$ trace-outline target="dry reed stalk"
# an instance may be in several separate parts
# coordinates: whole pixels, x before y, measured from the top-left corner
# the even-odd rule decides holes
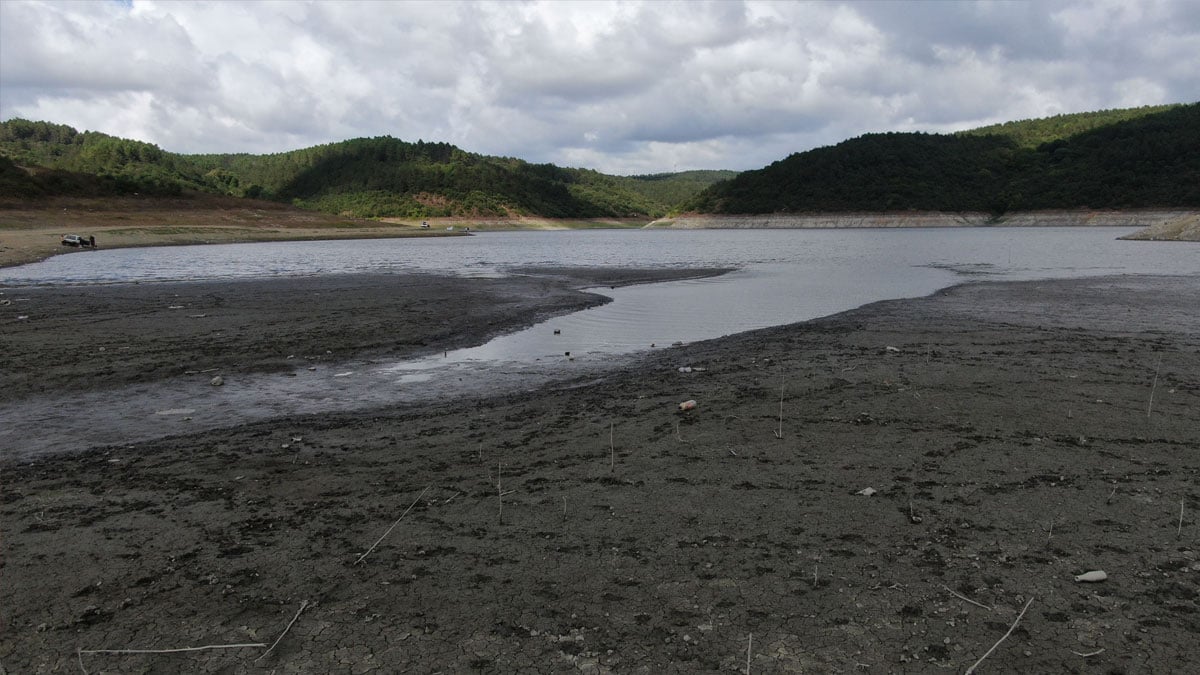
[[[613,422],[610,421],[610,472],[615,472],[615,446],[613,440]]]
[[[284,630],[264,653],[255,659],[255,663],[264,658],[272,651],[288,632],[293,625],[308,605],[308,600],[303,600],[297,612],[285,628]]]
[[[1157,382],[1162,361],[1162,356],[1160,353],[1156,368],[1147,410],[1147,417],[1150,418]]]
[[[781,379],[781,391],[779,409],[779,417],[778,428],[775,432],[776,438],[782,439],[782,425],[784,402],[784,390],[785,384]]]
[[[976,669],[1003,641],[1009,637],[1034,600],[1032,596],[1027,602],[1008,630],[982,657],[965,672],[965,675],[971,675]]]
[[[992,608],[982,604],[956,592],[943,584],[942,588],[959,599],[982,608],[988,611],[992,611]]]
[[[1111,502],[1111,501],[1117,490],[1117,486],[1114,486],[1110,494],[1106,500],[1106,504],[1112,503]]]
[[[167,654],[219,649],[254,648],[266,647],[266,643],[239,643],[235,644],[207,645],[194,647],[163,649],[77,649],[77,661],[82,672],[87,675],[87,671],[83,663],[82,654]]]
[[[498,519],[500,524],[503,525],[503,494],[501,486],[502,464],[498,461],[497,484],[497,488],[499,504],[499,514]]]
[[[748,636],[747,658],[746,665],[746,675],[750,675],[751,669],[752,647],[752,632]]]
[[[208,645],[192,647],[165,649],[80,649],[76,651],[80,654],[160,654],[190,652],[195,651],[219,649],[246,648],[258,648],[265,647],[266,643],[240,643],[236,644]]]
[[[1181,537],[1181,533],[1184,511],[1185,497],[1181,497],[1180,506],[1180,511],[1178,523],[1177,528],[1177,538]]]
[[[360,564],[394,528],[421,499],[431,486],[427,486],[422,492],[394,523],[387,529],[375,543],[355,561],[355,565]]]

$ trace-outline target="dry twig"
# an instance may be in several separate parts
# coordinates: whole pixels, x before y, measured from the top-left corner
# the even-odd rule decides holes
[[[218,649],[253,648],[260,648],[267,645],[263,643],[239,643],[235,644],[208,645],[192,647],[164,649],[77,649],[77,658],[81,671],[86,675],[88,671],[84,666],[82,654],[166,654]]]
[[[266,651],[255,660],[255,663],[266,657],[278,644],[289,631],[300,615],[304,611],[308,605],[308,601],[304,600],[301,604],[300,608],[282,632]]]
[[[1156,386],[1162,361],[1162,356],[1160,353],[1156,368],[1153,382],[1147,409],[1147,417],[1150,418],[1153,403]]]
[[[956,592],[943,584],[942,588],[956,597],[964,601],[982,608],[988,611],[992,611],[992,608],[982,604]]]
[[[746,666],[746,675],[750,675],[751,669],[752,645],[752,633],[750,633],[748,637],[747,657]]]
[[[1027,602],[1006,633],[974,664],[965,672],[965,675],[971,675],[976,669],[1003,641],[1009,637],[1034,600],[1032,596]]]
[[[355,565],[360,564],[378,545],[407,514],[416,505],[431,486],[427,486],[417,498],[403,513],[383,534],[375,543],[355,561]]]

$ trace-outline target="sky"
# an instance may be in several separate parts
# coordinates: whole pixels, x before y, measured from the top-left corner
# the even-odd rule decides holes
[[[486,2],[292,1],[216,2],[93,0],[80,2],[0,0],[0,118],[44,120],[154,143],[165,150],[184,153],[277,152],[365,136],[448,142],[468,151],[628,175],[699,169],[753,169],[798,152],[871,132],[898,131],[947,132],[1012,120],[1084,111],[1200,100],[1200,0],[1033,0],[1029,2],[638,2]]]

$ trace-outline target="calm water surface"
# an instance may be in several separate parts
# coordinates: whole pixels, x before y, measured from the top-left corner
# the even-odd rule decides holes
[[[18,404],[19,410],[0,410],[0,417],[21,421],[0,432],[0,442],[13,446],[21,456],[81,448],[81,444],[122,443],[142,438],[281,415],[342,410],[535,386],[555,378],[597,371],[641,350],[811,319],[883,299],[921,296],[970,278],[1015,280],[1127,274],[1200,274],[1200,247],[1191,244],[1117,241],[1121,228],[967,228],[959,229],[781,230],[646,230],[486,233],[467,238],[405,239],[270,243],[82,252],[0,272],[0,286],[59,285],[300,276],[351,273],[423,272],[496,277],[521,266],[734,267],[738,271],[719,277],[596,291],[613,298],[608,305],[560,317],[478,347],[429,358],[388,364],[344,364],[296,375],[231,376],[223,388],[179,382]],[[82,408],[113,411],[111,429],[89,427],[85,439],[60,412]]]

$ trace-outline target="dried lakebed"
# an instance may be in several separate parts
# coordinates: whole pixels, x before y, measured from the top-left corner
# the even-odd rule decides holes
[[[1200,660],[1196,477],[1200,470],[1200,327],[1193,307],[1200,283],[1195,277],[1113,277],[1096,279],[968,284],[923,299],[882,302],[832,317],[693,345],[685,352],[694,372],[681,374],[679,352],[655,353],[601,380],[443,406],[410,406],[350,415],[296,416],[4,468],[5,583],[0,591],[0,661],[9,672],[103,671],[169,672],[700,671],[786,671],[922,672],[970,667],[1029,609],[984,664],[992,672],[1163,672]],[[79,653],[83,650],[273,643],[277,646],[160,654]],[[1076,575],[1105,570],[1107,581],[1082,585]],[[688,398],[700,405],[682,415],[676,405]]]

